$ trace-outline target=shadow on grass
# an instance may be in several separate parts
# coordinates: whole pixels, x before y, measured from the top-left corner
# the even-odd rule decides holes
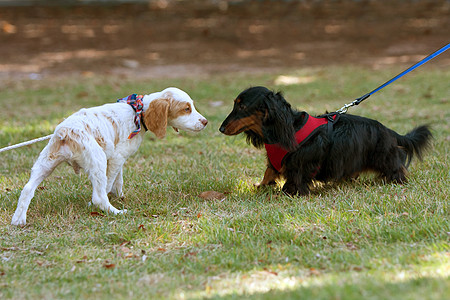
[[[341,279],[337,277],[330,281],[318,278],[308,281],[297,280],[293,282],[288,280],[280,283],[278,287],[265,291],[251,291],[251,288],[257,286],[253,285],[245,287],[246,292],[232,292],[226,295],[207,297],[209,299],[312,299],[318,300],[323,299],[377,299],[445,299],[450,286],[449,281],[445,278],[425,277],[405,279],[397,278],[393,280],[386,278],[367,278],[367,276],[352,276],[351,279],[345,282]],[[263,290],[270,289],[264,284],[258,287]],[[403,277],[402,272],[397,277]]]

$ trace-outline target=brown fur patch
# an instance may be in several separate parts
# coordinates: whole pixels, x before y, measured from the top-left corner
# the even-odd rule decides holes
[[[192,108],[190,103],[186,102],[182,102],[173,100],[170,100],[171,106],[170,104],[169,115],[169,119],[176,119],[176,118],[184,115],[188,115],[192,112]]]
[[[115,134],[114,140],[114,144],[115,146],[119,143],[120,139],[119,134],[119,130],[117,125],[116,122],[113,122],[112,125],[113,125],[113,129]]]
[[[65,141],[63,140],[60,140],[56,141],[50,146],[49,151],[48,158],[51,160],[57,159],[59,151],[61,147],[65,144]]]
[[[116,123],[113,118],[110,117],[105,115],[105,117],[112,125],[114,133],[114,145],[116,146],[119,142],[119,132],[118,127]]]
[[[96,141],[102,149],[106,149],[106,142],[101,133],[97,130],[93,133],[93,135]]]
[[[52,160],[58,158],[61,147],[66,146],[74,153],[79,152],[85,148],[78,142],[81,138],[79,134],[68,128],[61,128],[55,134],[54,142],[50,145],[49,151],[48,158]]]
[[[190,103],[188,102],[184,102],[178,101],[173,98],[173,94],[171,92],[167,92],[163,95],[163,99],[167,99],[168,100],[170,105],[169,108],[169,113],[168,117],[170,121],[171,120],[175,119],[180,116],[187,115],[188,115],[192,112],[192,108]]]
[[[399,182],[403,184],[406,183],[407,183],[407,177],[409,174],[409,173],[405,166],[401,166],[401,171],[400,169],[401,176],[399,177],[401,177]]]
[[[168,99],[156,99],[150,103],[148,108],[143,114],[143,118],[147,128],[155,134],[158,138],[162,138],[165,136],[168,119],[169,112],[169,108],[170,104]]]
[[[77,176],[80,172],[81,167],[80,167],[78,163],[74,161],[70,162],[70,164],[72,167],[76,175],[77,173]]]
[[[276,183],[275,181],[280,175],[278,172],[273,169],[269,167],[268,167],[265,172],[264,176],[262,180],[259,184],[259,186],[272,185]]]
[[[92,134],[92,131],[89,125],[88,124],[84,124],[86,125],[84,126],[87,133]]]
[[[225,134],[230,135],[235,135],[240,133],[244,131],[251,130],[258,134],[258,135],[262,136],[262,121],[260,116],[256,115],[251,115],[251,116],[232,121],[228,123],[225,129]]]

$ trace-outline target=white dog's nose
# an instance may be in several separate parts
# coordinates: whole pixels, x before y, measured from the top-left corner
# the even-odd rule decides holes
[[[199,121],[205,126],[208,124],[208,120],[204,118],[199,119]]]

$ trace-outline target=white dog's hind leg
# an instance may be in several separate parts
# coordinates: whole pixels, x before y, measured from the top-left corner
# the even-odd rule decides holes
[[[118,197],[123,197],[123,193],[122,189],[123,185],[123,173],[122,168],[121,166],[120,170],[116,176],[114,181],[110,190],[111,193]]]
[[[63,160],[63,159],[57,157],[53,159],[48,159],[49,145],[47,145],[40,154],[37,160],[33,166],[31,172],[30,178],[28,182],[24,187],[19,198],[17,207],[13,216],[11,224],[14,225],[26,225],[26,214],[30,203],[34,195],[36,189],[42,181],[50,175],[53,171]]]
[[[89,148],[89,151],[85,151],[83,157],[84,161],[80,162],[84,170],[86,170],[93,187],[92,203],[104,211],[108,211],[117,214],[125,212],[120,210],[119,210],[110,204],[109,200],[107,196],[107,184],[108,182],[106,174],[107,170],[107,161],[106,156],[102,149],[98,144],[94,142]]]

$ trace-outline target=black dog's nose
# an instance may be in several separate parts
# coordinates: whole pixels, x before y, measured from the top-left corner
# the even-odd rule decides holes
[[[222,125],[219,129],[220,132],[223,133],[225,132],[225,126]]]

